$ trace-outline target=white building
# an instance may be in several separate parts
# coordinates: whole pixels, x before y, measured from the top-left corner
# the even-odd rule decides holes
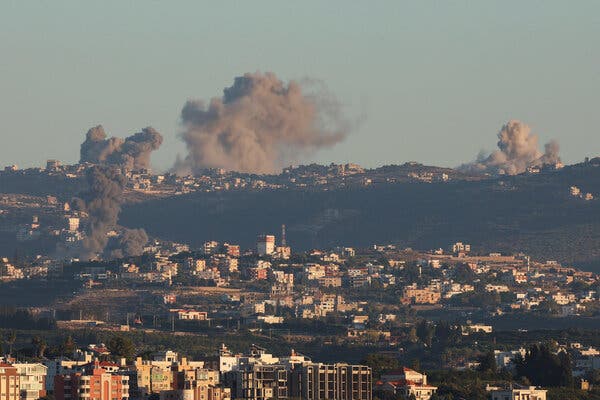
[[[391,394],[398,398],[409,399],[412,395],[417,400],[429,400],[438,388],[427,383],[427,375],[420,373],[409,368],[404,367],[396,371],[393,371],[381,376],[381,380],[375,384],[373,391]]]
[[[468,335],[474,333],[484,333],[488,334],[493,332],[493,328],[491,325],[477,324],[469,324],[462,326],[462,334],[464,335]]]
[[[489,387],[489,386],[485,389],[490,392],[491,400],[546,400],[547,390],[539,389],[534,386],[525,387],[521,388],[514,388],[512,387],[507,389],[495,387]]]
[[[470,244],[465,244],[461,242],[455,242],[451,247],[453,253],[462,253],[462,252],[466,253],[470,252],[471,248]]]
[[[45,382],[48,368],[44,365],[40,363],[20,363],[12,365],[17,369],[17,371],[20,377],[20,400],[35,400],[46,395],[46,386]]]
[[[499,368],[512,368],[512,362],[518,354],[525,358],[526,351],[523,347],[518,350],[506,351],[495,350],[494,353],[496,359],[496,363]]]

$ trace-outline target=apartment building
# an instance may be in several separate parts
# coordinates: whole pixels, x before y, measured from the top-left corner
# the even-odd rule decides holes
[[[83,398],[91,400],[125,400],[129,399],[129,376],[116,373],[110,373],[100,367],[99,362],[96,361],[86,366],[82,372],[74,372],[69,374],[59,375],[55,376],[55,381],[54,394],[56,400],[73,400]]]
[[[306,363],[296,366],[292,372],[290,385],[292,397],[308,400],[322,400],[326,399],[349,400],[371,400],[372,396],[372,376],[370,367],[359,365],[310,363]]]
[[[243,365],[240,369],[234,371],[228,372],[225,376],[226,385],[232,389],[231,391],[233,398],[238,399],[267,400],[272,399],[286,399],[290,397],[288,384],[289,382],[289,372],[284,365],[278,364],[262,364],[255,363]]]
[[[539,389],[533,386],[516,388],[516,387],[503,388],[493,387],[488,386],[486,389],[490,394],[490,399],[493,400],[546,400],[547,396],[547,390]]]
[[[40,363],[18,363],[12,365],[16,368],[20,378],[20,396],[21,400],[36,400],[46,395],[46,377],[48,368],[44,365]]]
[[[421,289],[408,287],[404,289],[402,301],[407,304],[436,304],[440,302],[441,296],[440,292],[427,289]]]
[[[16,368],[12,365],[0,362],[0,400],[20,400],[20,377],[18,372]]]

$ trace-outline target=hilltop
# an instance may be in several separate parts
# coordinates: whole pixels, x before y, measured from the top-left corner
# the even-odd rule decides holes
[[[466,176],[445,180],[400,179],[396,181],[319,190],[298,188],[255,191],[225,191],[206,193],[201,192],[145,201],[124,207],[120,222],[125,225],[143,227],[152,235],[197,245],[209,239],[235,241],[248,248],[253,245],[256,232],[278,233],[282,223],[288,226],[288,242],[300,249],[340,245],[367,246],[374,243],[394,243],[404,247],[429,248],[443,247],[455,240],[467,241],[480,251],[525,252],[537,258],[550,258],[588,268],[600,265],[600,203],[596,199],[586,200],[571,193],[572,185],[597,197],[600,193],[600,169],[595,162],[570,165],[560,170],[474,180]],[[381,167],[381,172],[399,167]]]

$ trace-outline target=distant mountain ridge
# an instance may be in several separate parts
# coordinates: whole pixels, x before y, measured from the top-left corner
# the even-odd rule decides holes
[[[427,249],[443,247],[455,241],[469,242],[477,251],[526,252],[538,260],[554,259],[586,268],[600,268],[600,157],[582,163],[567,166],[559,170],[543,170],[539,173],[495,177],[467,174],[453,169],[423,165],[413,162],[370,169],[365,169],[355,164],[307,165],[286,169],[280,175],[256,176],[276,183],[289,182],[300,183],[293,188],[275,189],[240,189],[225,191],[201,192],[158,198],[136,191],[130,191],[119,222],[128,227],[143,228],[156,237],[199,245],[208,240],[236,242],[245,247],[253,247],[256,236],[261,233],[279,234],[281,224],[287,224],[288,240],[296,249],[342,245],[353,246],[367,246],[376,243],[393,243],[400,246]],[[0,172],[0,193],[16,193],[40,196],[52,195],[65,202],[85,189],[86,181],[77,175],[63,175],[38,169]],[[256,177],[247,174],[225,173],[245,177]],[[571,187],[575,187],[581,193],[573,195]],[[584,200],[587,193],[594,199]]]

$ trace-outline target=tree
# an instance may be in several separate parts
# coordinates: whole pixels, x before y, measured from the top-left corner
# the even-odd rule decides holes
[[[411,369],[416,370],[414,371],[419,371],[421,370],[421,366],[419,358],[414,358],[411,362]]]
[[[462,335],[459,329],[443,320],[438,322],[435,326],[434,336],[436,341],[437,342],[444,346],[448,345],[450,343],[454,344],[458,343],[462,339]]]
[[[44,358],[44,354],[46,349],[47,349],[47,344],[44,339],[39,336],[34,336],[32,339],[32,345],[33,345],[37,355],[37,357],[42,358]]]
[[[9,355],[12,356],[13,348],[14,343],[16,342],[17,336],[15,331],[13,330],[8,333],[8,335],[6,341],[9,345]]]
[[[368,366],[372,369],[372,373],[374,377],[379,378],[383,373],[399,368],[399,363],[396,358],[385,355],[374,353],[367,355],[365,359],[361,362]]]
[[[76,349],[76,344],[71,335],[69,335],[65,340],[61,346],[61,353],[68,356],[73,355]]]
[[[407,340],[412,343],[416,343],[419,339],[417,335],[417,332],[415,326],[411,327],[408,333],[408,335]]]
[[[479,370],[482,372],[491,372],[495,373],[497,372],[497,368],[496,359],[493,351],[488,351],[480,356],[479,359]]]
[[[551,352],[548,345],[544,344],[531,346],[524,357],[518,355],[515,360],[516,372],[517,378],[527,378],[533,385],[553,387],[564,386],[570,387],[573,384],[571,360],[567,353],[561,352],[557,354]]]
[[[427,346],[431,346],[433,339],[435,331],[435,327],[424,319],[417,325],[417,335],[422,342]]]
[[[545,314],[555,315],[560,313],[560,308],[558,304],[552,299],[548,299],[548,300],[541,302],[538,308],[539,311]]]
[[[135,353],[135,348],[132,341],[128,337],[120,336],[114,336],[107,342],[107,347],[113,356],[131,359]]]

